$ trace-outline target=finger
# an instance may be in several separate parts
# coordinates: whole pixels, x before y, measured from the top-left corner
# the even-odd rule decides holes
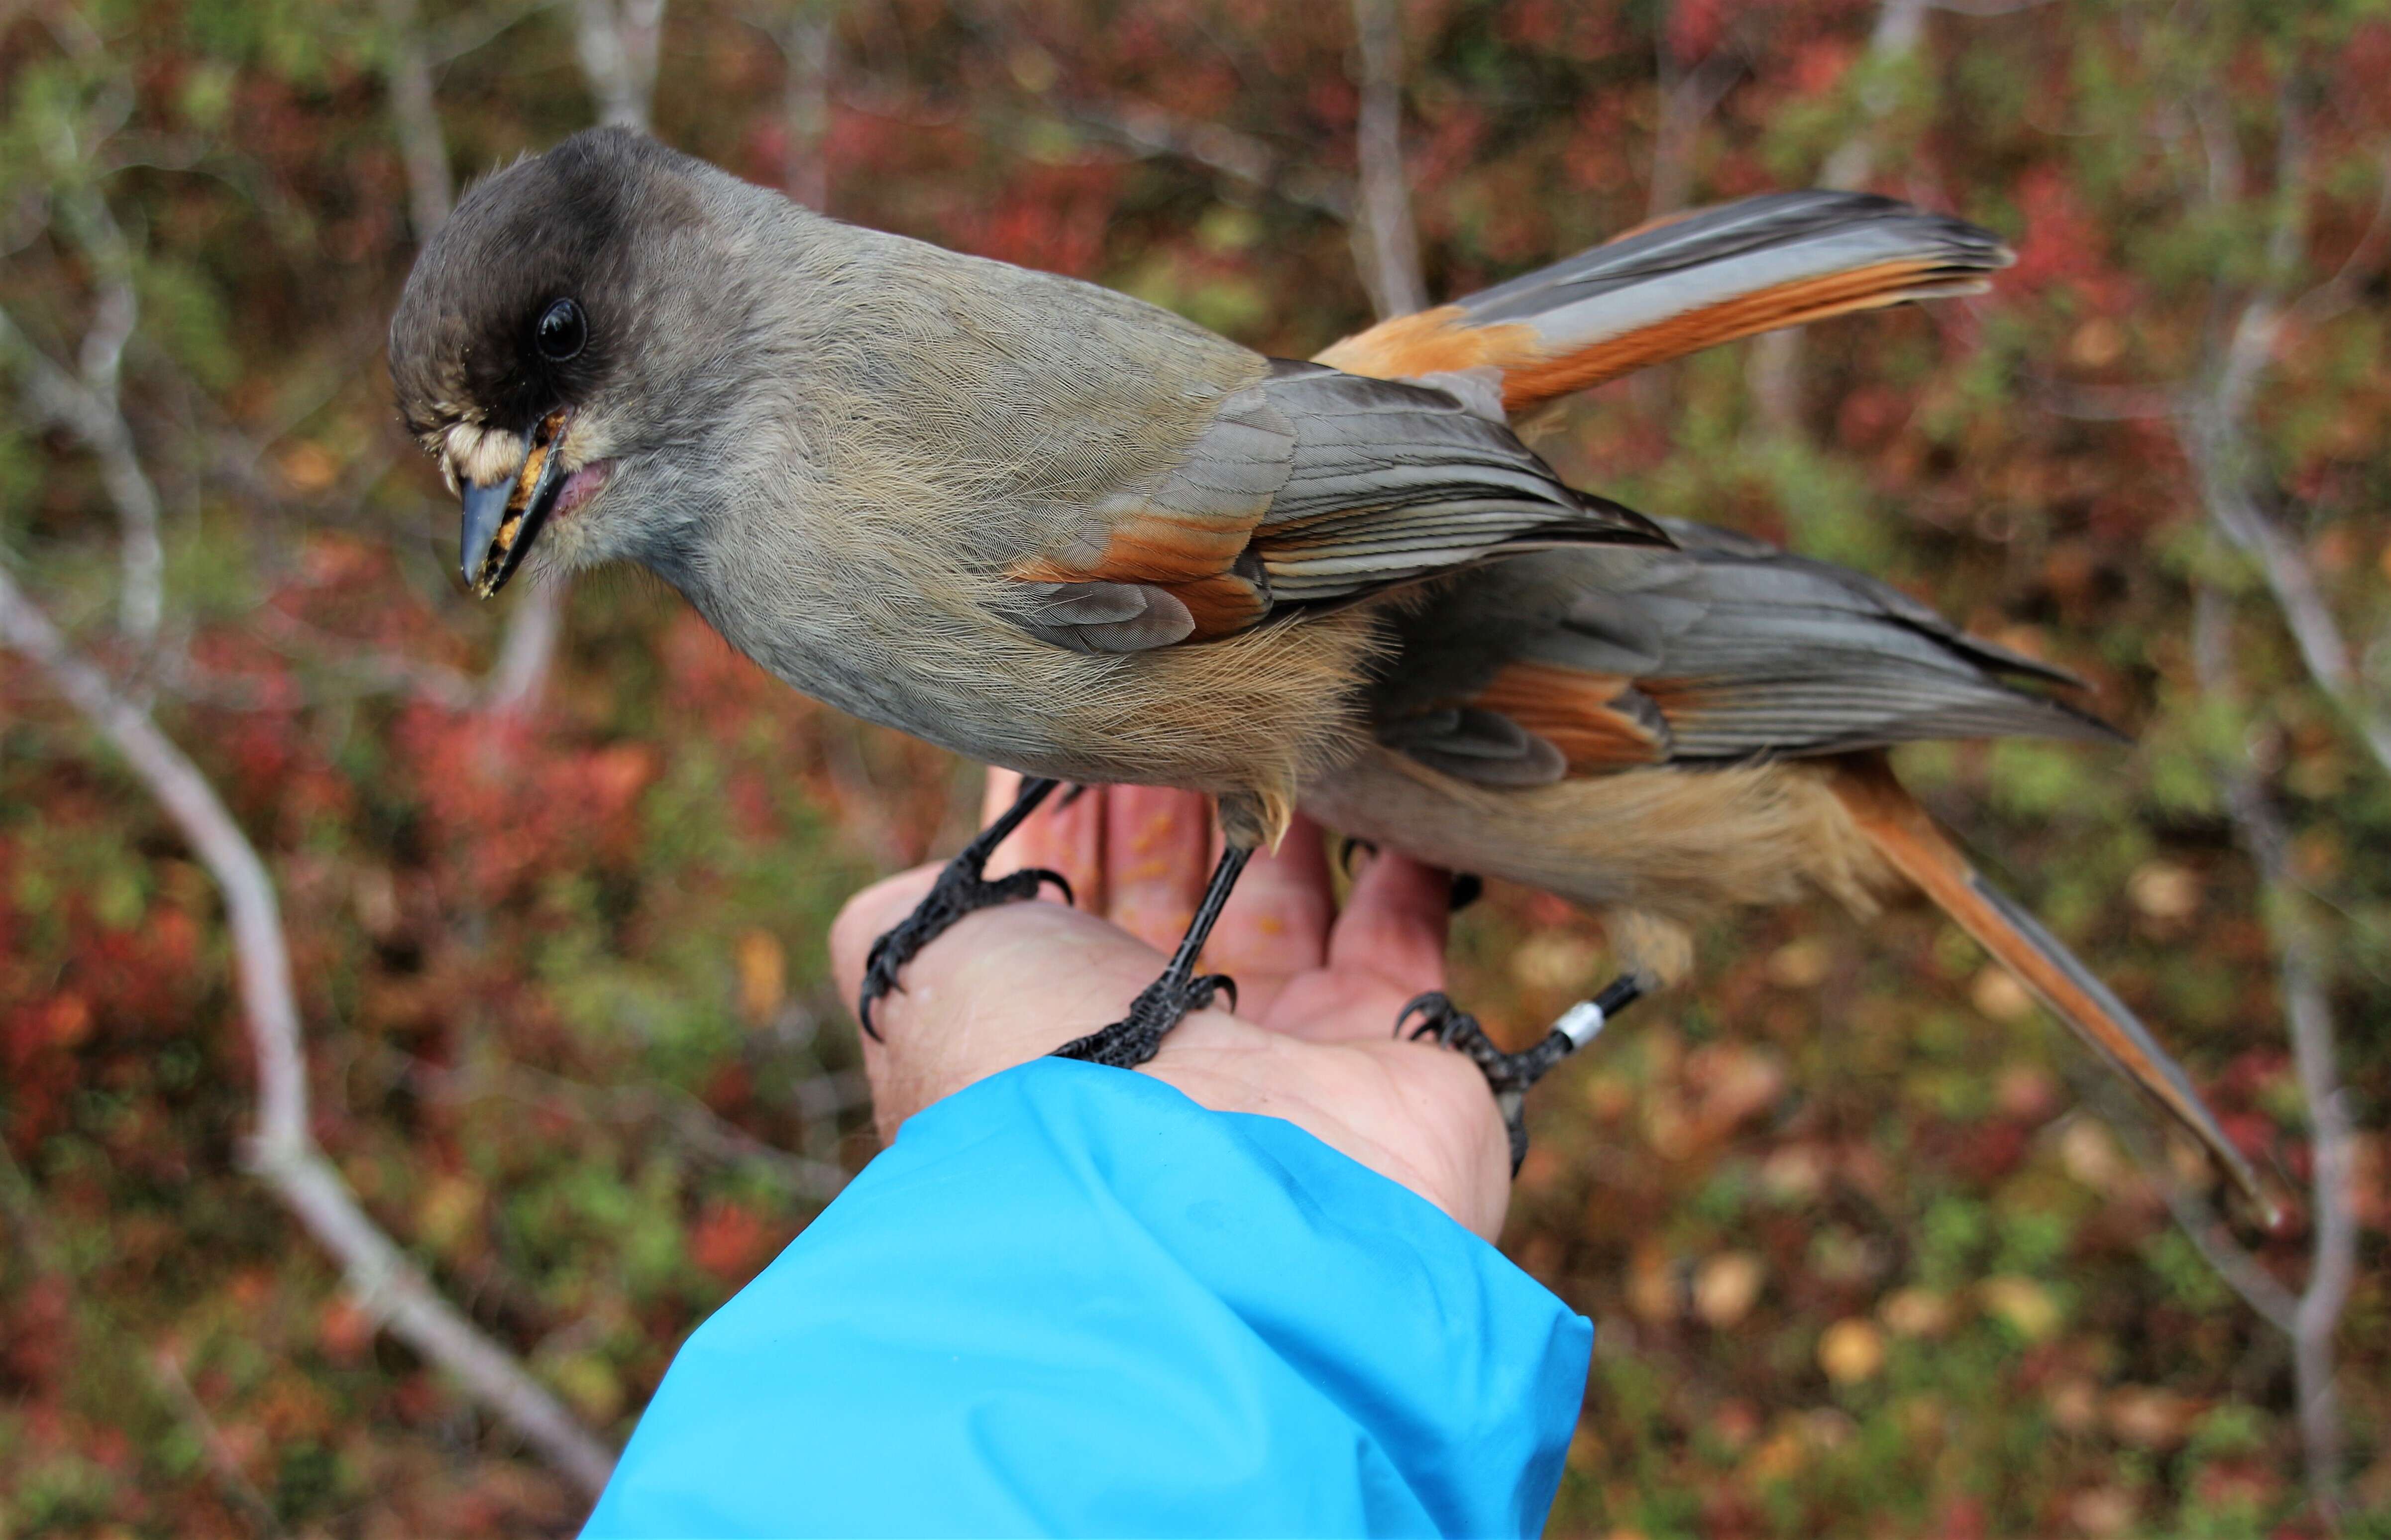
[[[991,766],[985,772],[983,804],[980,824],[984,828],[1008,809],[1016,798],[1023,777],[1016,771]]]
[[[1328,940],[1328,959],[1331,968],[1367,971],[1411,993],[1441,988],[1449,918],[1450,876],[1444,872],[1391,850],[1370,861],[1360,874]]]
[[[1170,951],[1183,934],[1204,890],[1212,862],[1209,803],[1202,795],[1160,788],[1121,786],[1110,788],[1105,810],[1106,916],[1159,951]]]
[[[1258,851],[1247,867],[1205,951],[1204,965],[1238,980],[1240,1012],[1254,1017],[1265,1013],[1280,984],[1294,974],[1321,966],[1336,911],[1320,830],[1310,820],[1298,818],[1275,851]]]
[[[1018,829],[992,853],[986,871],[993,878],[1032,866],[1058,871],[1069,882],[1076,904],[1092,913],[1103,914],[1106,901],[1104,852],[1105,787],[1089,787],[1078,797],[1070,797],[1070,786],[1059,786]],[[1022,778],[1015,772],[990,768],[983,809],[983,827],[1002,814],[1016,800]],[[1041,889],[1040,897],[1060,900],[1063,896],[1050,886]]]

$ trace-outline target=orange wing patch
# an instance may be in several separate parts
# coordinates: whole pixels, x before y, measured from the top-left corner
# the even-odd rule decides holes
[[[1079,565],[1048,555],[1016,562],[1006,571],[1009,577],[1027,582],[1115,582],[1148,584],[1164,589],[1185,603],[1196,621],[1195,641],[1224,636],[1256,624],[1269,609],[1260,586],[1230,570],[1251,539],[1251,527],[1201,523],[1147,510],[1118,520],[1103,551],[1092,562]]]
[[[1552,665],[1517,662],[1503,668],[1469,704],[1504,716],[1553,743],[1574,772],[1595,773],[1661,762],[1667,755],[1667,730],[1633,682],[1622,676],[1596,674]]]

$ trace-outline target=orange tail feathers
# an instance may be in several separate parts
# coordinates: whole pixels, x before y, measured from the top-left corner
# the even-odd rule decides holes
[[[1389,379],[1490,369],[1499,373],[1504,408],[1514,416],[1632,370],[1756,333],[1904,301],[1979,291],[1989,274],[2013,260],[1996,237],[1976,226],[1868,195],[1812,191],[1753,198],[1643,226],[1577,256],[1437,309],[1391,319],[1330,346],[1317,360],[1351,373]]]
[[[2280,1212],[2242,1154],[2229,1141],[2183,1070],[2126,1005],[2027,911],[1986,882],[1878,758],[1847,761],[1829,783],[1877,852],[1911,881],[2113,1066],[2159,1102],[2206,1147],[2235,1184],[2273,1225]]]

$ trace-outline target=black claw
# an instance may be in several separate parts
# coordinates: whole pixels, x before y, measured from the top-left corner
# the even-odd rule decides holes
[[[1568,1031],[1557,1028],[1533,1047],[1518,1054],[1506,1053],[1489,1038],[1475,1018],[1459,1010],[1442,992],[1430,990],[1410,1001],[1397,1017],[1395,1034],[1417,1041],[1429,1038],[1467,1055],[1483,1074],[1503,1115],[1509,1142],[1512,1172],[1516,1176],[1525,1158],[1529,1143],[1522,1112],[1526,1091],[1581,1045]],[[1631,992],[1605,1010],[1619,1008],[1635,997]],[[1620,992],[1616,984],[1601,997],[1607,1001]],[[1420,1021],[1406,1033],[1405,1025],[1416,1016]]]
[[[1125,1018],[1054,1050],[1054,1055],[1130,1069],[1153,1058],[1164,1036],[1189,1012],[1208,1006],[1216,994],[1226,992],[1233,1010],[1238,994],[1234,980],[1223,975],[1195,976],[1194,964],[1252,852],[1250,848],[1231,845],[1223,850],[1187,930],[1164,972],[1137,997]]]
[[[1484,893],[1484,880],[1474,874],[1459,873],[1452,876],[1448,900],[1450,912],[1459,912],[1479,900]]]
[[[1226,993],[1233,1010],[1237,994],[1234,981],[1223,974],[1182,978],[1170,969],[1140,993],[1123,1019],[1055,1049],[1053,1056],[1131,1069],[1152,1059],[1170,1030],[1188,1013],[1209,1006],[1217,994]]]
[[[857,1013],[863,1030],[877,1042],[880,1036],[873,1019],[873,1003],[889,992],[901,990],[900,971],[933,939],[970,912],[1034,897],[1045,885],[1053,884],[1067,904],[1076,901],[1070,884],[1060,873],[1042,868],[1025,869],[989,882],[984,867],[996,848],[1055,785],[1052,780],[1027,781],[1015,805],[947,864],[931,890],[905,919],[875,939],[869,954]]]

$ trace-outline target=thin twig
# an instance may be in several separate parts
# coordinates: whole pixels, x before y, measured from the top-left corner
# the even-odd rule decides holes
[[[650,127],[665,0],[575,0],[576,52],[602,123],[647,132]],[[522,717],[536,708],[561,643],[571,585],[562,575],[531,586],[517,600],[491,668],[483,704],[485,712],[498,718]]]
[[[516,600],[483,691],[482,707],[492,716],[502,718],[526,715],[536,706],[550,670],[562,634],[570,580],[559,574],[528,584]]]
[[[1700,127],[1744,72],[1744,60],[1731,45],[1723,44],[1688,70],[1680,71],[1663,45],[1660,120],[1656,131],[1647,218],[1657,218],[1683,208],[1692,194]]]
[[[1899,103],[1901,73],[1921,44],[1928,0],[1882,0],[1864,59],[1855,72],[1863,83],[1857,97],[1862,118],[1848,137],[1827,157],[1817,180],[1820,187],[1842,190],[1864,188],[1876,169],[1881,124]],[[1802,408],[1804,332],[1797,327],[1770,331],[1754,340],[1746,369],[1758,421],[1769,432],[1788,436],[1799,428]]]
[[[121,1354],[132,1350],[134,1333],[110,1316],[93,1292],[81,1287],[63,1248],[58,1242],[32,1184],[6,1145],[0,1140],[0,1217],[7,1222],[11,1252],[35,1271],[63,1276],[72,1288],[73,1311],[84,1318],[74,1326],[79,1347],[89,1342],[102,1354],[101,1375],[122,1378]],[[270,1538],[282,1533],[271,1507],[249,1479],[182,1372],[178,1356],[162,1346],[142,1365],[153,1388],[198,1439],[212,1475],[229,1501],[242,1511],[255,1533]]]
[[[827,208],[828,184],[824,149],[830,124],[831,84],[835,65],[835,37],[831,7],[821,0],[788,0],[780,15],[751,16],[749,23],[770,39],[783,58],[782,188],[792,200],[820,212]]]
[[[24,397],[33,415],[72,434],[94,456],[119,524],[122,578],[118,624],[127,638],[145,650],[155,639],[163,616],[163,556],[160,531],[161,499],[142,463],[121,403],[122,355],[137,318],[137,301],[128,276],[108,281],[80,350],[80,370],[71,371],[32,343],[5,312],[0,312],[0,358],[16,362]]]
[[[198,1442],[212,1475],[259,1534],[271,1537],[284,1533],[271,1503],[244,1471],[230,1444],[187,1378],[178,1350],[163,1344],[148,1355],[148,1366],[154,1384]]]
[[[2310,1116],[2312,1250],[2307,1283],[2295,1298],[2287,1326],[2274,1311],[2260,1312],[2292,1337],[2300,1427],[2310,1495],[2327,1524],[2338,1528],[2344,1434],[2335,1386],[2335,1336],[2354,1284],[2358,1234],[2348,1191],[2355,1130],[2339,1081],[2334,1024],[2327,992],[2328,955],[2294,889],[2289,829],[2255,768],[2246,762],[2219,768],[2227,809],[2238,838],[2257,869],[2297,1074]],[[2231,691],[2226,598],[2211,584],[2202,583],[2195,593],[2194,662],[2204,692],[2217,696]],[[2216,1239],[2204,1227],[2185,1226],[2205,1255]]]
[[[614,1121],[664,1121],[684,1144],[709,1159],[757,1171],[795,1197],[826,1203],[846,1186],[849,1173],[834,1164],[794,1155],[764,1142],[720,1117],[697,1098],[676,1087],[638,1085],[595,1086],[522,1065],[510,1064],[449,1069],[407,1055],[394,1055],[407,1078],[438,1098],[457,1102],[498,1095],[536,1105],[562,1106],[577,1114]],[[869,1101],[868,1090],[857,1074],[826,1074],[808,1082],[799,1092],[800,1110],[809,1119],[825,1117]]]
[[[1103,102],[1074,97],[1058,89],[1045,94],[1045,102],[1069,123],[1140,156],[1179,158],[1246,188],[1346,222],[1358,217],[1356,196],[1348,182],[1319,170],[1302,158],[1281,153],[1263,140],[1218,124],[1191,120],[1144,102]]]
[[[241,1003],[259,1084],[258,1127],[245,1147],[245,1160],[338,1261],[359,1302],[419,1352],[445,1369],[569,1479],[592,1495],[602,1488],[613,1463],[609,1451],[507,1352],[441,1297],[425,1275],[368,1216],[311,1134],[302,1029],[289,951],[274,886],[265,864],[200,770],[92,664],[74,654],[50,622],[5,573],[0,571],[0,639],[25,655],[118,751],[183,834],[216,882],[226,906]]]
[[[2314,683],[2350,724],[2385,773],[2391,773],[2391,711],[2371,699],[2355,658],[2300,543],[2265,506],[2271,495],[2248,423],[2255,391],[2288,320],[2284,296],[2303,246],[2305,186],[2299,168],[2306,143],[2298,113],[2288,92],[2279,139],[2273,219],[2268,237],[2265,276],[2236,316],[2207,374],[2206,383],[2178,420],[2178,436],[2214,525],[2231,545],[2255,562]],[[2223,166],[2211,185],[2236,187],[2239,159],[2220,147],[2212,151],[2212,163]],[[2362,282],[2366,273],[2346,264],[2321,290]],[[2372,227],[2360,249],[2377,262],[2391,237],[2376,238]],[[2378,204],[2377,220],[2391,220],[2391,214]],[[2391,175],[2391,152],[2386,152],[2386,175]]]
[[[1351,224],[1357,265],[1380,319],[1409,314],[1426,308],[1427,294],[1402,142],[1403,54],[1401,22],[1394,0],[1351,0],[1360,67],[1357,137],[1361,216]]]
[[[575,47],[584,75],[597,102],[600,123],[647,131],[650,127],[665,0],[575,0]]]
[[[435,102],[433,66],[422,31],[418,0],[380,0],[381,18],[386,32],[387,71],[393,118],[407,175],[414,232],[419,248],[427,242],[449,214],[454,200],[454,184],[445,135]]]

